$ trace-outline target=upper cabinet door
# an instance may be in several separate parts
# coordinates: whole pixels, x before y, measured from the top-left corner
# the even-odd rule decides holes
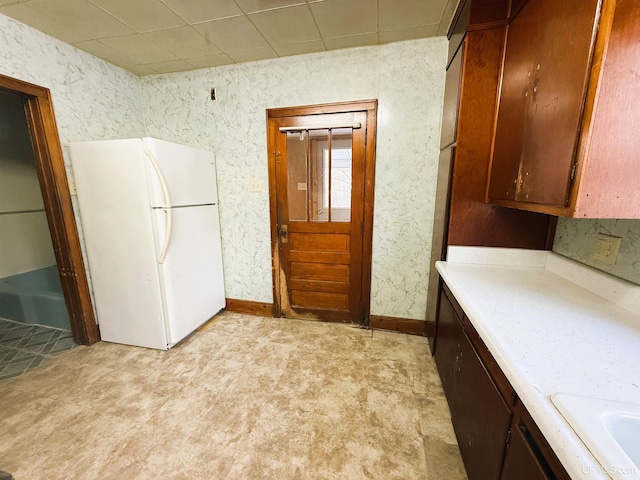
[[[565,206],[568,199],[571,174],[575,156],[597,25],[596,20],[599,0],[531,0],[527,3],[539,3],[541,7],[530,103],[527,112],[520,181],[522,186],[517,200],[548,205]]]
[[[516,200],[516,191],[518,187],[518,177],[525,138],[525,122],[530,105],[533,85],[535,60],[540,18],[540,1],[531,0],[514,20],[508,25],[505,55],[503,65],[502,82],[499,100],[489,192],[489,199]]]
[[[506,200],[560,206],[565,206],[568,198],[570,180],[576,147],[595,37],[598,0],[529,0],[513,18],[508,27],[499,104],[498,108],[491,176],[488,194],[491,200]]]

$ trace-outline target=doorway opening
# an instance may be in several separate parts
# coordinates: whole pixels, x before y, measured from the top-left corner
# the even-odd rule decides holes
[[[100,340],[98,327],[95,321],[83,259],[49,90],[41,87],[0,75],[0,136],[6,137],[0,148],[0,163],[2,191],[0,195],[0,219],[2,223],[3,251],[0,255],[0,317],[27,325],[37,324],[70,331],[76,343],[90,345]],[[52,338],[45,333],[40,336]]]
[[[377,100],[358,102],[275,109],[267,111],[274,298],[274,316],[357,323],[368,327],[370,298],[374,179]]]

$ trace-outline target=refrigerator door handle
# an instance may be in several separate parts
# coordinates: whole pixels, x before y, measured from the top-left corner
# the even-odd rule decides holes
[[[165,207],[160,209],[165,212],[167,219],[165,236],[162,249],[158,259],[158,263],[161,264],[164,262],[168,249],[171,237],[172,229],[172,221],[171,200],[166,181],[152,151],[147,148],[144,153],[150,161],[157,175],[163,192]]]
[[[160,210],[164,211],[167,217],[166,230],[165,236],[162,249],[159,257],[158,258],[158,264],[163,264],[167,253],[171,237],[172,229],[172,208],[161,208]]]
[[[152,151],[148,148],[144,150],[145,154],[150,161],[156,173],[160,183],[163,193],[164,201],[165,203],[164,208],[171,208],[171,200],[167,184],[163,174]]]

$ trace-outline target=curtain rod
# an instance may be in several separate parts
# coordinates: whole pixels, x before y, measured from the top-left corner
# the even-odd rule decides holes
[[[352,124],[337,125],[325,126],[291,126],[279,127],[279,132],[298,132],[310,130],[334,129],[347,128],[357,129],[361,128],[361,123],[354,123]]]

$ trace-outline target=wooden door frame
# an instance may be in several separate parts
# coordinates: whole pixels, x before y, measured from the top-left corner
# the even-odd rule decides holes
[[[100,340],[99,330],[95,319],[77,227],[75,221],[67,177],[50,91],[46,88],[8,77],[0,74],[0,90],[16,94],[23,98],[27,120],[34,151],[36,168],[44,203],[45,210],[63,292],[69,316],[74,340],[79,344],[90,345]]]
[[[341,113],[366,112],[366,117],[365,158],[364,224],[362,261],[361,292],[359,320],[362,326],[368,327],[370,314],[371,276],[373,223],[375,165],[377,121],[377,100],[363,100],[365,101],[347,102],[270,109],[266,110],[267,122],[267,143],[268,147],[275,145],[276,136],[273,119],[287,117]],[[276,151],[268,151],[268,162],[270,214],[273,288],[273,317],[283,317],[282,306],[280,273],[281,269],[278,244],[276,192]]]

